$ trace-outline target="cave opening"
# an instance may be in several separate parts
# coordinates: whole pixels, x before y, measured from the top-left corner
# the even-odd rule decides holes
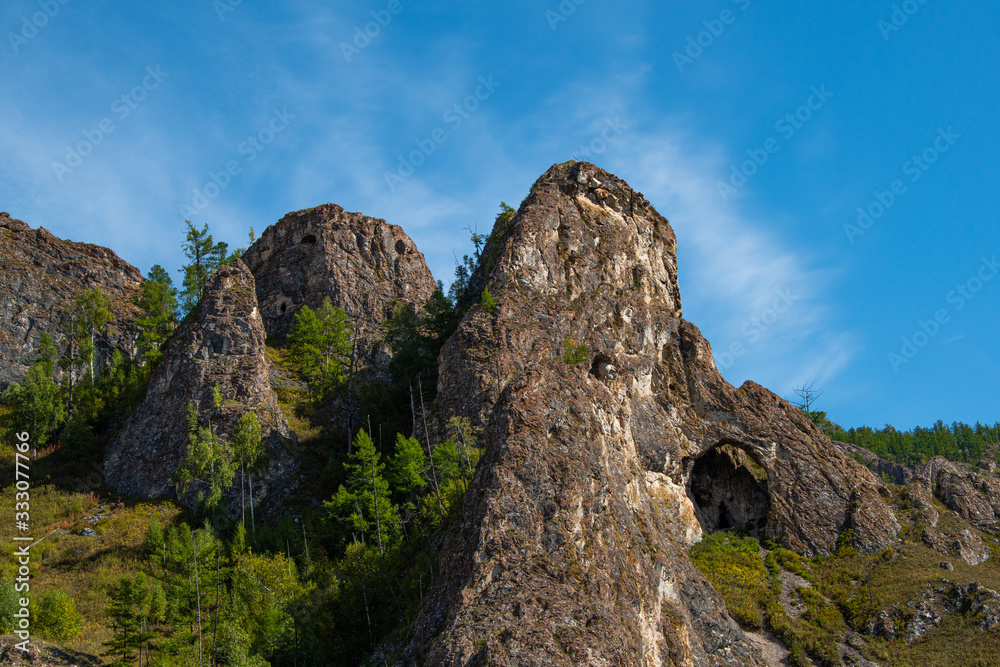
[[[738,446],[721,442],[695,460],[689,478],[689,491],[695,507],[695,513],[705,534],[723,530],[738,530],[756,537],[763,535],[770,507],[766,470],[748,453]]]

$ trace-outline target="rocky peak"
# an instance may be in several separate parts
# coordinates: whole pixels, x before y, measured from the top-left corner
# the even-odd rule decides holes
[[[253,276],[243,263],[238,260],[231,265],[222,267],[208,280],[195,319],[181,328],[169,343],[163,359],[154,374],[142,404],[117,435],[106,451],[104,469],[106,483],[120,493],[147,498],[177,495],[179,499],[190,504],[192,497],[178,495],[173,479],[187,452],[186,414],[189,401],[195,403],[203,420],[210,417],[216,433],[226,440],[239,418],[248,411],[255,411],[260,421],[270,465],[266,473],[254,479],[254,500],[263,500],[276,490],[283,490],[292,477],[294,465],[287,448],[292,436],[268,382],[270,363],[265,354],[265,332],[256,301]],[[212,395],[216,385],[220,387],[224,405],[217,410],[213,407]],[[233,488],[240,489],[238,477]]]
[[[114,319],[97,339],[98,364],[103,364],[117,348],[127,357],[134,357],[137,332],[132,324],[139,314],[134,302],[141,288],[141,272],[106,247],[60,239],[41,226],[36,229],[4,212],[0,217],[0,391],[23,377],[34,361],[39,336],[47,332],[59,345],[62,341],[63,316],[80,290],[98,287],[111,300]]]
[[[463,507],[463,519],[442,548],[441,576],[417,622],[407,656],[427,655],[427,664],[518,664],[524,655],[552,665],[615,664],[622,655],[643,656],[636,664],[764,664],[720,599],[686,557],[686,549],[706,532],[731,526],[774,539],[803,554],[831,553],[841,532],[850,527],[861,550],[882,548],[900,528],[880,494],[885,487],[869,470],[844,456],[797,408],[752,381],[734,389],[718,374],[709,345],[694,325],[682,320],[673,230],[645,199],[618,178],[586,162],[552,166],[537,182],[513,219],[491,235],[473,285],[488,286],[497,304],[491,311],[474,304],[439,357],[438,423],[461,414],[480,426],[486,452]]]
[[[284,338],[294,320],[294,315],[304,304],[315,310],[328,296],[334,305],[361,319],[361,323],[367,333],[375,332],[395,301],[401,300],[420,308],[437,287],[421,253],[400,227],[357,213],[351,213],[334,204],[325,205],[290,213],[268,228],[242,257],[255,276],[257,295],[266,332],[269,337]]]

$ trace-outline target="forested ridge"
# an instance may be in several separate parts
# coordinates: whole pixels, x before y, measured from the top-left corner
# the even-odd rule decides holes
[[[1000,422],[990,425],[978,422],[974,426],[959,421],[947,425],[939,419],[932,427],[917,427],[902,431],[888,424],[879,429],[863,426],[845,430],[835,425],[824,428],[832,440],[855,444],[866,448],[882,458],[893,462],[912,465],[924,462],[935,456],[942,456],[952,461],[976,463],[983,457],[989,447],[1000,442]]]

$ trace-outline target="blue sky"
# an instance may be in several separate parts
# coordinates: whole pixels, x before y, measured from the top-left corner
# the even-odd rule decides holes
[[[107,245],[144,271],[157,262],[173,271],[182,263],[183,219],[209,223],[217,239],[241,246],[251,225],[259,232],[287,212],[330,202],[402,225],[425,254],[435,276],[449,283],[456,254],[468,251],[466,226],[488,231],[500,200],[516,205],[547,166],[573,157],[594,162],[624,178],[670,220],[677,234],[684,313],[712,342],[721,371],[735,385],[752,378],[784,396],[808,381],[825,391],[818,405],[843,425],[927,425],[936,420],[1000,421],[1000,275],[997,225],[1000,127],[997,122],[1000,5],[982,0],[960,3],[926,0],[775,4],[751,0],[614,4],[590,0],[489,3],[384,1],[324,3],[190,0],[138,3],[73,0],[10,0],[0,10],[0,209],[62,237]]]

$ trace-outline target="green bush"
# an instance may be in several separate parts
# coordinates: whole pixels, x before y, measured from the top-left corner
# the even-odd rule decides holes
[[[484,309],[488,312],[492,313],[496,307],[496,302],[489,291],[488,287],[484,287],[481,299],[481,303]]]
[[[567,334],[564,340],[564,350],[563,359],[564,363],[574,365],[586,362],[589,358],[589,350],[585,345],[576,343],[570,334]]]
[[[15,584],[13,580],[5,580],[0,583],[0,633],[8,633],[15,629],[15,614],[19,608],[18,600],[19,596],[15,590]]]
[[[35,630],[48,639],[61,640],[67,640],[80,636],[82,624],[82,617],[78,611],[72,597],[64,591],[56,589],[44,592],[37,599],[34,622]]]

